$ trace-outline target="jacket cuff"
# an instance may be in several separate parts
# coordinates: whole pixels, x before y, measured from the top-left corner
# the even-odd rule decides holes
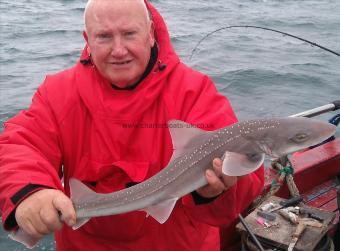
[[[16,228],[18,226],[15,217],[15,212],[16,208],[20,203],[22,201],[30,195],[40,190],[45,189],[45,188],[50,189],[50,187],[34,184],[28,184],[21,189],[10,198],[11,202],[15,205],[14,209],[10,212],[4,223],[4,228],[7,230],[12,230]]]
[[[215,200],[215,199],[219,197],[219,195],[216,196],[211,198],[207,198],[200,195],[197,191],[193,191],[191,194],[195,204],[198,205],[206,204],[211,202]]]

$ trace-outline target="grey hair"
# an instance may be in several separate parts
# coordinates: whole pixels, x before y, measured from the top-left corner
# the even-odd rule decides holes
[[[93,3],[93,2],[98,1],[102,1],[100,0],[88,0],[88,2],[87,2],[85,7],[83,19],[84,19],[84,30],[87,31],[86,26],[86,16],[88,11],[90,7]],[[137,1],[141,2],[144,8],[146,15],[148,23],[150,21],[151,21],[152,16],[151,15],[151,14],[144,1],[145,0],[139,0]],[[113,1],[115,0],[110,0]]]

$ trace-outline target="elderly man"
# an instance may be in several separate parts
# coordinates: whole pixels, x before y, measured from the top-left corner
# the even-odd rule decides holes
[[[139,126],[145,124],[162,125],[171,119],[179,119],[195,125],[203,125],[205,130],[213,130],[236,122],[236,118],[226,98],[218,94],[212,82],[208,77],[189,68],[181,62],[172,47],[166,26],[161,16],[149,3],[139,0],[90,0],[86,6],[84,36],[87,43],[79,61],[74,67],[48,77],[39,88],[28,111],[20,113],[5,124],[5,130],[0,139],[0,207],[5,230],[13,230],[19,227],[32,238],[40,238],[49,233],[55,232],[57,250],[140,250],[219,250],[218,226],[234,224],[238,213],[245,209],[260,192],[263,184],[263,169],[239,179],[222,175],[220,158],[213,161],[213,169],[206,172],[207,185],[178,201],[170,217],[164,224],[160,224],[140,211],[106,217],[94,218],[75,232],[70,226],[76,224],[76,214],[69,196],[69,178],[74,177],[82,181],[98,193],[107,193],[119,190],[151,177],[167,165],[172,153],[172,143],[168,129],[161,126]],[[59,221],[62,214],[63,222]]]

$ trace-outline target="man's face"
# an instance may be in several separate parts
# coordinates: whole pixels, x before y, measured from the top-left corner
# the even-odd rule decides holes
[[[93,4],[86,15],[86,24],[87,30],[84,35],[89,47],[89,52],[95,65],[101,74],[105,78],[115,85],[122,88],[126,87],[135,83],[140,79],[149,61],[151,48],[154,44],[154,37],[152,23],[147,18],[141,2],[129,0],[127,1],[120,0],[116,1],[99,1]]]

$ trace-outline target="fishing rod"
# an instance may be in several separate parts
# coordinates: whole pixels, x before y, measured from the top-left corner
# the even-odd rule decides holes
[[[197,49],[200,44],[208,37],[217,32],[228,29],[235,28],[251,28],[274,32],[287,36],[297,39],[312,45],[318,47],[335,55],[340,57],[340,53],[334,51],[330,49],[316,43],[300,37],[295,35],[290,34],[286,32],[281,31],[274,29],[264,27],[249,25],[231,25],[233,26],[228,26],[222,27],[207,34],[202,38],[201,38],[192,51],[190,56],[189,59],[191,60],[193,55]]]
[[[320,115],[321,114],[326,113],[330,111],[334,111],[340,109],[340,100],[336,100],[328,104],[318,107],[299,113],[289,116],[290,117],[308,117],[308,118]]]

